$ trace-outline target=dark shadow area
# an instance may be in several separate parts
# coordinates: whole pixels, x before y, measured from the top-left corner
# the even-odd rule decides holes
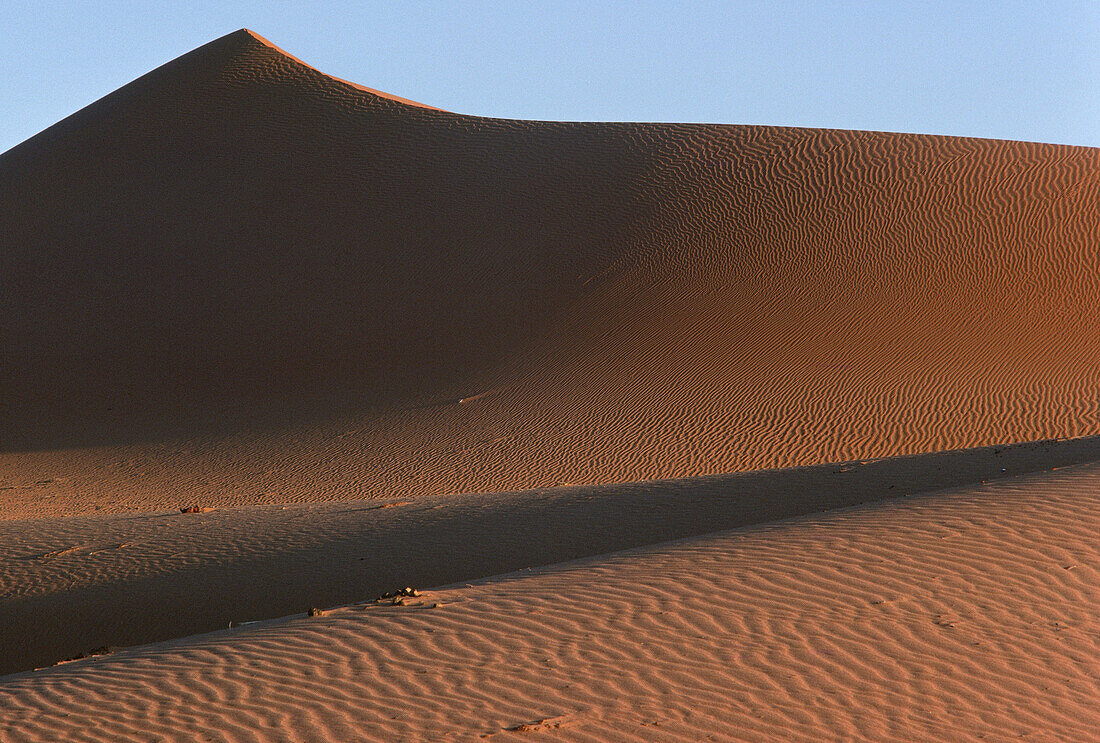
[[[296,401],[352,392],[392,405],[420,404],[472,393],[465,385],[476,375],[495,370],[516,344],[554,319],[585,277],[600,273],[631,247],[622,234],[649,213],[638,183],[655,156],[650,147],[627,136],[639,126],[497,121],[405,106],[334,81],[240,31],[206,45],[134,81],[0,156],[0,391],[0,452],[142,443],[236,425],[221,420],[226,407],[256,407],[265,425],[292,425],[331,415],[338,406],[299,406]]]

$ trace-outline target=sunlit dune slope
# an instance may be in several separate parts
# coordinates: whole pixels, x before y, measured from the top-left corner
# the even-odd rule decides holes
[[[912,135],[749,126],[527,122],[463,116],[405,102],[324,75],[244,30],[178,58],[0,156],[0,517],[165,505],[194,500],[218,504],[529,488],[559,483],[608,483],[840,460],[1097,432],[1100,413],[1100,152],[1088,148]]]

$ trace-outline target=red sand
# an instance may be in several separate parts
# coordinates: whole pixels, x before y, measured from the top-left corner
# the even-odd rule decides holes
[[[1087,740],[1100,725],[1096,463],[1100,439],[1037,441],[1100,434],[1100,149],[915,135],[748,126],[525,122],[455,115],[329,77],[243,30],[174,60],[0,156],[0,673],[26,669],[103,645],[178,640],[0,678],[0,741],[525,739],[614,740]],[[383,590],[477,579],[388,605],[346,606]],[[329,611],[188,637],[243,620],[301,613],[312,606]],[[587,561],[519,574],[498,574],[583,556]]]

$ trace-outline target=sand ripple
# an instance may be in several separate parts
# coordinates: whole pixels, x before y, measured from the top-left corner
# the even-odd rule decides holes
[[[1096,617],[1100,564],[1095,535],[1100,528],[1100,468],[1088,466],[722,533],[427,592],[406,606],[354,605],[313,617],[269,622],[81,661],[0,680],[0,741],[290,740],[518,740],[528,736],[570,740],[1002,740],[1091,741],[1100,691],[1100,628]]]

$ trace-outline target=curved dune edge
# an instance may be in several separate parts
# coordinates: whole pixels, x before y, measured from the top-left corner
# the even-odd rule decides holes
[[[549,736],[556,740],[665,740],[824,741],[1009,740],[1088,741],[1100,724],[1099,621],[1094,610],[1100,595],[1100,466],[1094,464],[726,532],[425,592],[404,606],[361,604],[139,648],[0,679],[0,740],[11,743],[64,739],[119,741],[154,736],[161,740],[254,740],[265,735],[343,740],[517,740]]]
[[[98,647],[137,645],[226,627],[229,623],[285,616],[312,606],[329,606],[358,601],[407,585],[421,587],[457,582],[757,523],[1100,460],[1100,436],[802,468],[677,480],[467,496],[425,496],[407,501],[369,501],[242,508],[195,514],[165,512],[0,522],[0,616],[0,674],[44,666]]]
[[[361,85],[357,83],[333,76],[323,72],[312,66],[278,46],[256,32],[249,29],[242,29],[236,32],[237,35],[246,35],[258,41],[282,55],[304,67],[324,75],[328,78],[342,84],[347,85],[357,90],[388,100],[407,105],[430,110],[443,111],[442,109]]]
[[[413,106],[334,80],[242,30],[166,64],[0,156],[0,387],[0,519],[166,508],[189,503],[221,506],[522,490],[565,484],[606,484],[796,466],[1094,433],[1100,426],[1100,269],[1100,150],[947,137],[754,126],[532,122],[465,116]]]

